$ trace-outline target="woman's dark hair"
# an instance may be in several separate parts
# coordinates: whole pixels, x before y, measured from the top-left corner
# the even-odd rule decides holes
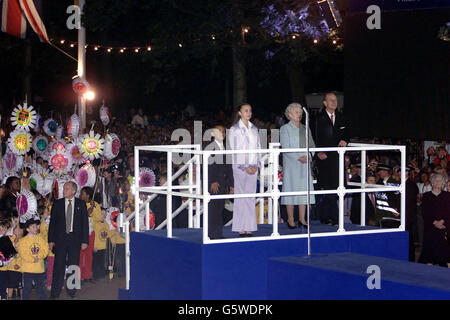
[[[88,195],[90,200],[94,199],[93,198],[93,188],[89,187],[84,187],[80,190],[83,191]]]
[[[234,119],[232,125],[236,124],[239,120],[240,118],[239,113],[241,110],[243,106],[247,105],[252,106],[248,103],[243,103],[239,105],[235,108],[235,112]]]
[[[11,186],[14,180],[16,179],[21,180],[17,177],[13,176],[12,177],[8,177],[5,184],[5,188],[8,190],[12,189],[11,188]]]

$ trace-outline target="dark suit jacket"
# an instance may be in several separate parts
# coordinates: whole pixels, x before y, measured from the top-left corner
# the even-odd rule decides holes
[[[330,118],[327,113],[325,107],[322,110],[311,123],[312,133],[317,147],[337,147],[340,140],[348,141],[346,133],[346,124],[343,115],[339,112],[335,111],[335,124],[333,125]],[[319,172],[318,180],[319,188],[328,189],[335,189],[339,184],[338,160],[339,158],[337,152],[327,152],[327,159],[321,160],[316,157],[316,161]]]
[[[65,235],[66,231],[65,202],[65,198],[55,200],[51,210],[48,236],[48,242],[54,242],[57,247],[59,242],[60,243],[65,241],[66,237]],[[88,213],[86,203],[75,197],[73,221],[73,238],[76,242],[89,244],[89,228]]]
[[[208,184],[209,192],[211,192],[210,188],[212,183],[217,182],[219,183],[219,194],[229,194],[229,187],[233,187],[234,183],[233,172],[231,163],[229,164],[226,163],[226,155],[216,155],[211,156],[209,161],[213,161],[210,159],[214,159],[214,161],[208,165]],[[214,147],[218,147],[212,150],[220,150],[217,145],[214,141]]]

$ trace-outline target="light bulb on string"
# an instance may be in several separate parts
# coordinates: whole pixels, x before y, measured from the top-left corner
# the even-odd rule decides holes
[[[148,46],[147,49],[147,51],[151,51],[152,50],[151,46]]]
[[[65,40],[61,40],[60,43],[63,44],[65,43]]]

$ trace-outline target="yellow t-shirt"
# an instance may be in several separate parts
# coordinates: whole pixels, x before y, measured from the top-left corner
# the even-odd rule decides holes
[[[48,243],[42,236],[38,234],[34,236],[30,234],[19,240],[18,246],[18,250],[19,256],[21,260],[21,272],[30,273],[44,273],[45,270],[44,265],[44,259],[48,256],[49,248]],[[35,258],[39,258],[36,263]]]
[[[111,230],[111,243],[114,244],[125,244],[125,239],[117,230],[113,230],[112,232]]]
[[[96,223],[102,220],[101,210],[101,206],[96,202],[92,202],[95,204],[92,206],[91,202],[86,202],[86,204],[89,216],[89,221],[91,222],[92,226]]]
[[[94,246],[94,250],[96,251],[101,250],[105,250],[106,248],[107,239],[111,237],[111,232],[108,223],[99,221],[100,222],[95,223],[94,228],[95,235]]]

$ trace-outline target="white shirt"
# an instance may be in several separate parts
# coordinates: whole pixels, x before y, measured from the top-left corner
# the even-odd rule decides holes
[[[331,117],[333,114],[333,121],[332,119],[333,126],[335,123],[335,113],[330,113],[326,110],[327,113],[331,121]]]
[[[71,199],[70,198],[72,207],[72,211],[71,215],[72,215],[70,231],[71,233],[73,230],[73,222],[75,203],[75,197]],[[65,198],[65,213],[66,215],[68,205],[69,203],[69,199]]]
[[[222,141],[214,140],[219,147],[220,150],[224,150],[224,146]]]
[[[249,150],[259,149],[258,148],[258,136],[253,134],[252,133],[251,128],[252,130],[253,125],[249,120],[248,123],[248,127],[243,123],[241,119],[239,121],[239,127],[241,128],[245,128],[247,136],[248,136],[249,140]],[[252,163],[256,163],[257,157],[258,155],[254,153],[250,154],[249,155],[249,163],[254,164]]]

